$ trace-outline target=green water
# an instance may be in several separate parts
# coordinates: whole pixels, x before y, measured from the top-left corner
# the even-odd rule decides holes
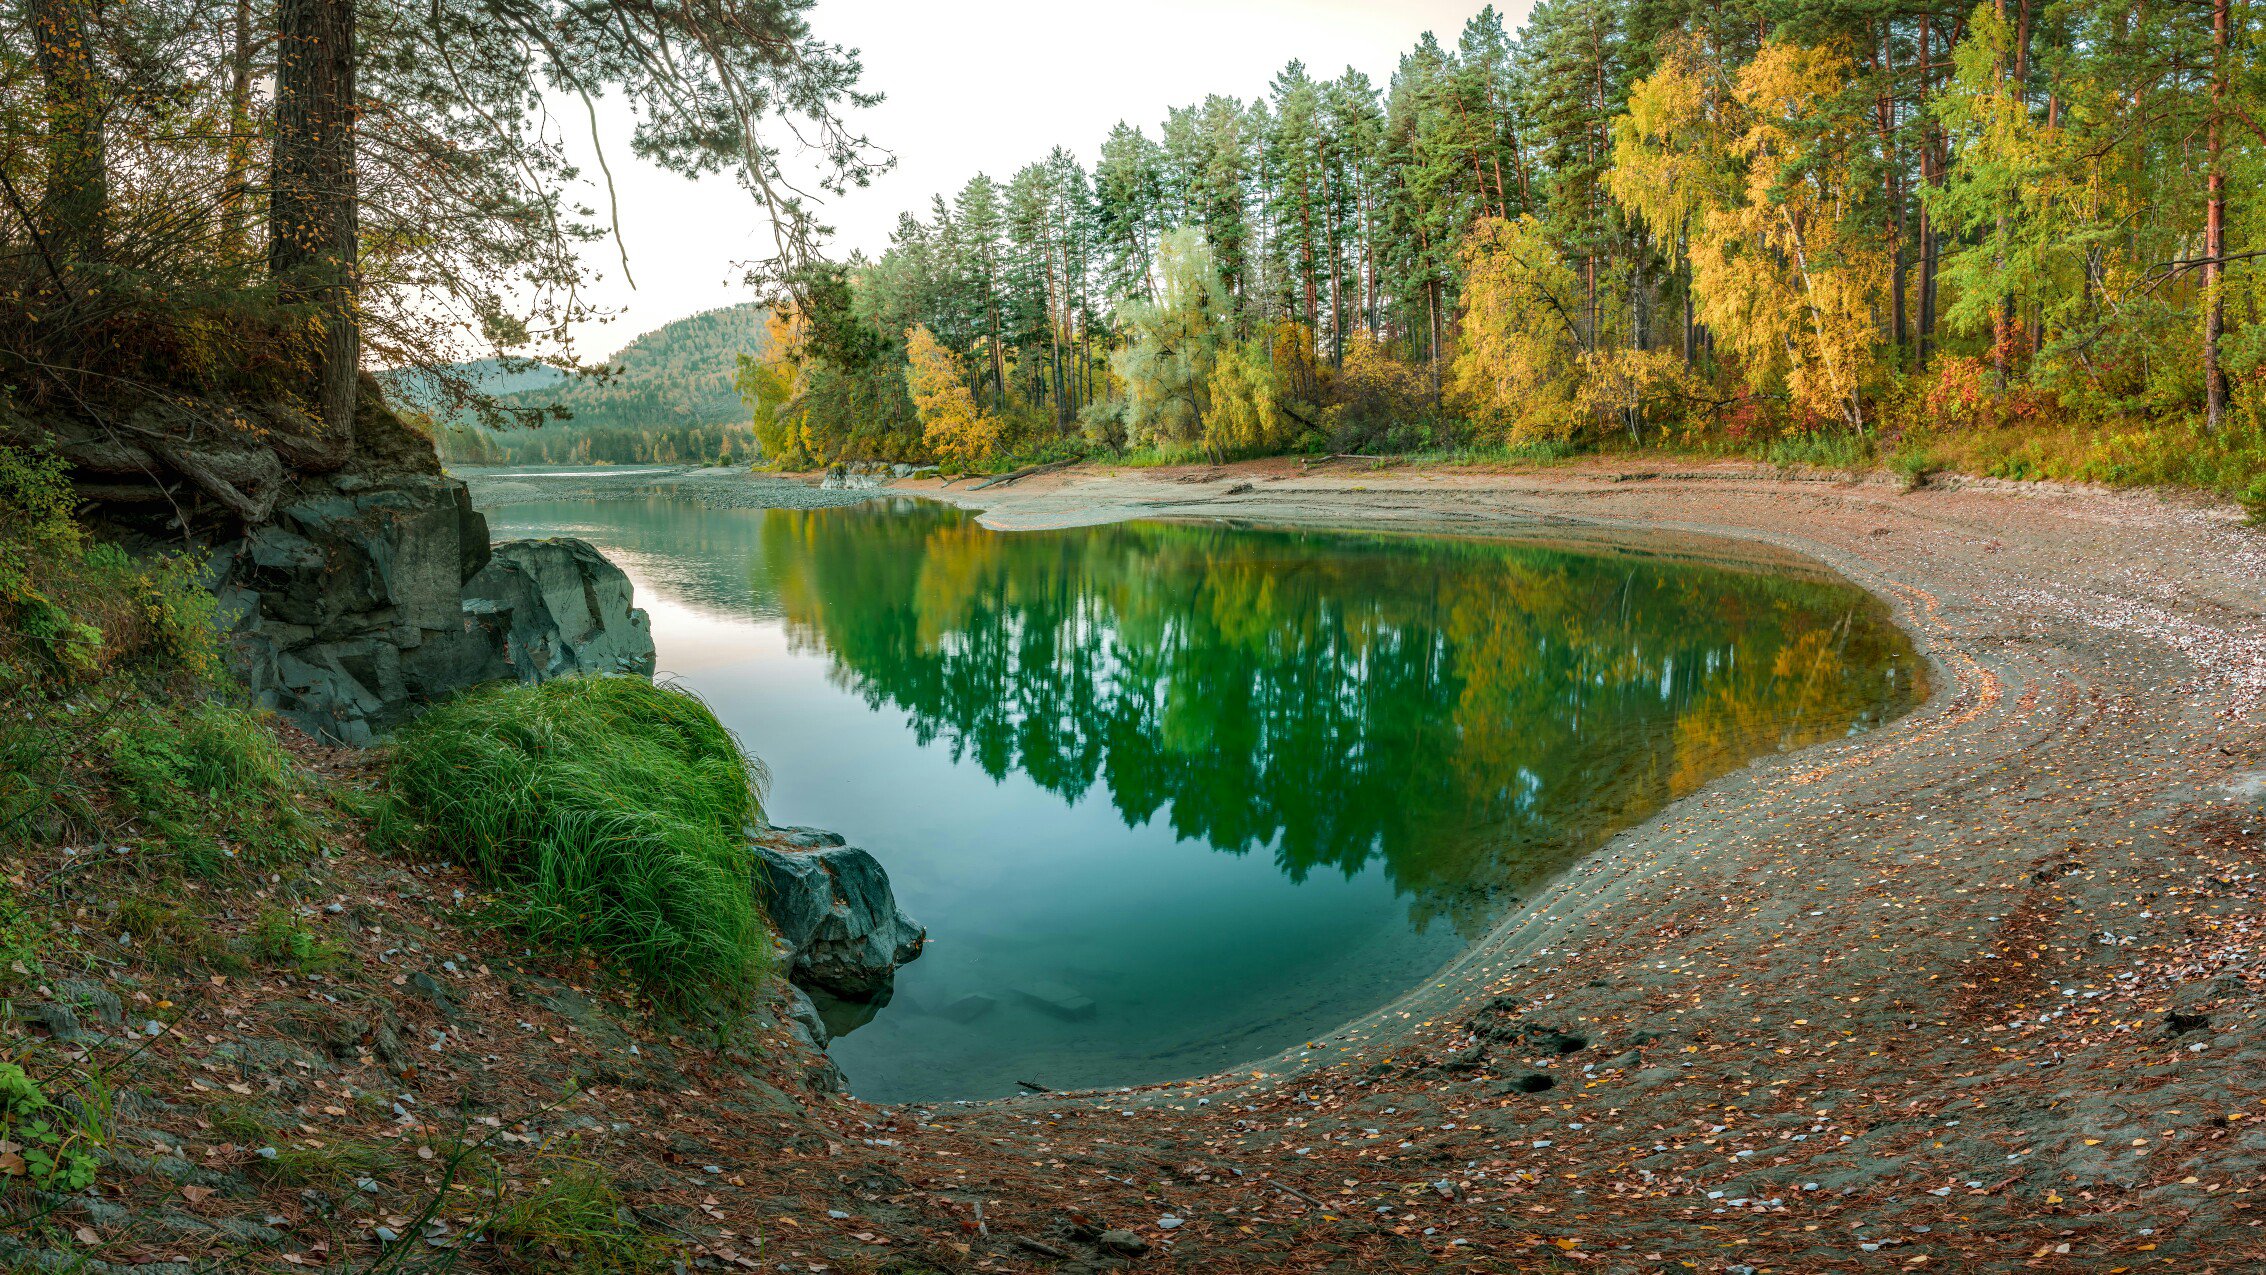
[[[1895,717],[1923,697],[1922,664],[1875,598],[1824,573],[1696,560],[1689,547],[1267,530],[1170,522],[1003,535],[956,511],[905,501],[814,511],[717,511],[658,496],[506,507],[493,518],[498,536],[581,535],[625,566],[653,617],[661,667],[704,695],[772,772],[772,819],[833,829],[876,854],[933,940],[884,1008],[832,1047],[858,1094],[885,1102],[997,1096],[1028,1080],[1056,1089],[1198,1076],[1309,1040],[1413,988],[1559,870],[1679,796],[1758,755],[1840,737]]]

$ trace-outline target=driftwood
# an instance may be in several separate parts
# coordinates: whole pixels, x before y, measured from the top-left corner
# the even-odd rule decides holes
[[[163,443],[154,443],[151,448],[173,469],[243,520],[248,527],[264,523],[275,506],[278,490],[275,485],[268,485],[257,495],[248,495],[222,474],[210,458],[186,447]]]
[[[80,498],[118,504],[170,502],[183,480],[249,525],[264,521],[271,513],[286,471],[276,453],[209,418],[168,405],[167,411],[144,409],[120,416],[44,418],[35,422],[18,416],[0,420],[0,442],[43,444],[70,466]]]
[[[1072,1256],[1068,1251],[1047,1243],[1024,1236],[1015,1235],[1007,1237],[1014,1243],[1030,1251],[1059,1260],[1067,1260]]]
[[[1339,453],[1317,457],[1307,458],[1301,462],[1302,466],[1313,467],[1341,460],[1374,460],[1379,458],[1359,453]]]
[[[1028,466],[977,484],[966,490],[973,491],[982,490],[990,487],[1007,485],[1038,474],[1066,468],[1082,462],[1078,458],[1039,465]]]
[[[1035,1093],[1052,1093],[1056,1091],[1035,1082],[1019,1080],[1015,1083],[1020,1087]]]

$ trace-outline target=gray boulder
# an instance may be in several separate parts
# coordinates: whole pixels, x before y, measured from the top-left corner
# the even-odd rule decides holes
[[[277,510],[275,519],[216,552],[214,585],[238,669],[259,704],[278,711],[320,739],[360,745],[398,725],[423,707],[478,684],[504,680],[536,682],[580,672],[652,673],[655,653],[646,615],[633,607],[629,578],[586,543],[569,540],[489,544],[485,519],[472,507],[462,483],[436,475],[406,474],[371,482],[345,475]]]
[[[489,562],[462,587],[462,610],[468,624],[486,630],[502,664],[499,674],[538,682],[582,672],[625,673],[650,676],[655,668],[655,649],[646,612],[633,608],[632,585],[624,573],[589,544],[576,538],[510,542],[493,547]]]
[[[781,940],[791,952],[790,980],[848,1000],[872,1000],[888,992],[895,969],[919,957],[927,932],[899,909],[885,871],[865,850],[848,846],[798,846],[786,837],[766,836],[752,843],[757,858],[755,886]],[[780,830],[791,835],[806,830]]]
[[[461,484],[434,474],[406,473],[375,479],[346,474],[310,484],[275,510],[273,519],[213,552],[214,586],[236,665],[259,705],[282,713],[318,738],[360,744],[406,719],[416,706],[486,678],[495,662],[484,634],[468,631],[461,609],[461,585],[486,566],[489,550],[485,520],[472,508]]]
[[[800,1036],[813,1049],[824,1050],[831,1041],[832,1034],[812,999],[801,987],[790,984],[787,989],[787,1006],[790,1029]]]

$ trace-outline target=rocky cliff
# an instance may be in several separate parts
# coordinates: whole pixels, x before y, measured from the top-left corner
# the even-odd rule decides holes
[[[114,438],[77,422],[8,418],[0,442],[19,434],[65,458],[93,522],[130,547],[203,550],[237,669],[258,702],[326,741],[363,744],[428,704],[483,681],[535,681],[585,671],[651,674],[655,648],[626,576],[589,545],[571,539],[491,545],[486,521],[472,505],[464,484],[443,472],[431,443],[387,408],[375,383],[367,378],[351,438],[322,448],[285,445],[299,434],[229,403],[168,404],[168,425]]]

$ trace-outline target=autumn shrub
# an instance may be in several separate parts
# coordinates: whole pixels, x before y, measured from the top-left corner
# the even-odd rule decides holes
[[[760,817],[759,769],[704,703],[685,691],[631,677],[582,677],[529,686],[506,685],[479,690],[433,710],[400,731],[387,749],[387,797],[376,818],[380,839],[400,849],[462,861],[493,893],[496,916],[538,942],[586,951],[615,964],[665,999],[686,1003],[714,995],[734,1000],[751,990],[764,971],[770,947],[749,886],[752,861],[745,830]]]
[[[1291,438],[1290,418],[1278,409],[1282,383],[1264,351],[1242,343],[1224,343],[1206,386],[1212,407],[1205,420],[1203,442],[1217,458],[1266,454],[1280,450]]]
[[[1327,433],[1326,446],[1335,451],[1356,451],[1377,445],[1397,426],[1427,413],[1433,405],[1429,382],[1424,371],[1398,358],[1386,344],[1363,330],[1346,335],[1342,371],[1334,378],[1322,419]]]
[[[987,463],[1001,447],[1003,431],[1000,419],[978,407],[954,358],[924,326],[907,331],[907,382],[928,450],[948,472],[968,472]]]

